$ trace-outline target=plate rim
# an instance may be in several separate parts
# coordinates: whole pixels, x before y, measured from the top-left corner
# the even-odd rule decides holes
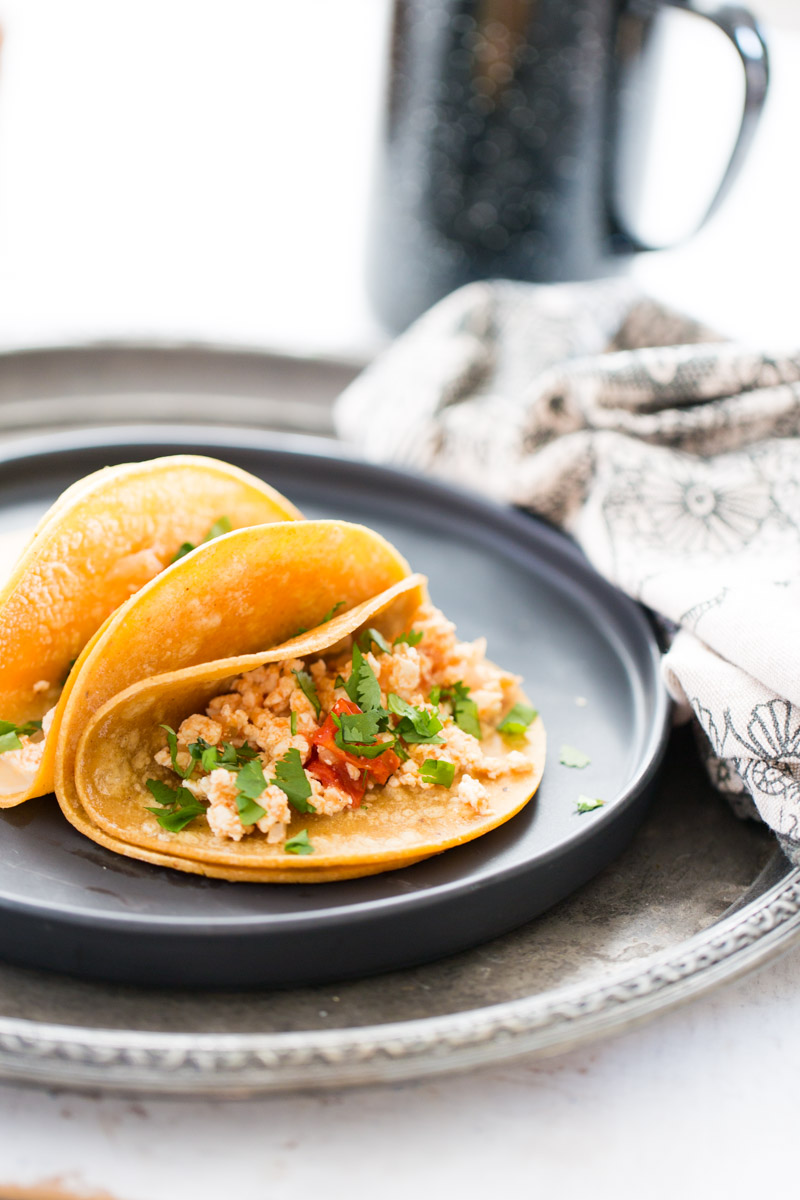
[[[463,513],[465,509],[500,528],[507,538],[515,530],[522,538],[534,535],[557,560],[560,573],[585,583],[587,574],[596,576],[597,586],[611,608],[621,609],[647,649],[647,666],[652,672],[653,713],[647,732],[643,732],[636,770],[616,799],[603,825],[607,828],[620,819],[655,777],[669,737],[671,703],[660,674],[660,654],[653,627],[640,606],[598,574],[573,539],[544,522],[532,523],[532,517],[521,510],[489,500],[455,484],[442,482],[410,470],[368,461],[348,446],[301,434],[248,429],[246,444],[240,428],[221,429],[212,425],[185,426],[180,424],[140,426],[133,424],[30,434],[0,443],[0,467],[41,459],[110,446],[158,446],[174,441],[192,447],[219,447],[317,459],[334,463],[350,462],[368,477],[402,486],[410,483],[442,501],[442,506]],[[202,924],[192,917],[147,916],[123,912],[106,914],[65,902],[55,910],[42,902],[23,900],[0,893],[3,908],[33,917],[45,914],[56,924],[91,926],[107,930],[124,927],[126,932],[203,938],[230,935],[234,918],[204,917]],[[414,892],[347,905],[347,909],[279,914],[270,918],[271,927],[296,931],[311,923],[318,927],[335,926],[377,909],[407,912],[425,908],[428,891]],[[542,866],[566,850],[575,850],[593,840],[593,826],[584,824],[541,856]],[[452,898],[471,890],[470,881],[454,880],[436,887],[436,894]],[[509,880],[525,872],[527,863],[510,864],[492,877],[498,881]],[[236,925],[256,931],[265,919],[259,914],[235,918]]]
[[[174,1033],[63,1025],[0,1015],[0,1078],[37,1084],[95,1087],[126,1093],[205,1094],[223,1097],[263,1092],[372,1083],[444,1073],[523,1054],[556,1053],[656,1014],[664,1007],[699,994],[785,950],[800,934],[800,869],[792,868],[777,884],[736,913],[683,942],[662,951],[634,969],[617,971],[605,981],[560,988],[460,1012],[381,1025],[267,1034]],[[11,437],[0,446],[0,464],[41,454],[42,442],[53,450],[75,450],[115,443],[155,444],[173,439],[198,443],[240,445],[241,428],[166,424],[154,426],[117,425]],[[257,449],[298,452],[365,464],[359,455],[327,438],[249,429],[248,444]],[[480,507],[491,506],[524,523],[530,518],[479,499]],[[453,496],[460,488],[424,480]],[[666,699],[661,738],[668,736],[668,707]],[[735,953],[735,970],[720,970]],[[475,495],[463,492],[465,502],[476,504]],[[406,478],[413,473],[380,467]],[[647,621],[636,605],[637,620]],[[552,531],[562,547],[564,536]]]

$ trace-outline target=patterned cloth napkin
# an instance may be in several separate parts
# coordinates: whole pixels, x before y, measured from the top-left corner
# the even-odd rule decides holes
[[[800,863],[800,353],[771,355],[727,342],[712,331],[635,293],[625,281],[542,287],[507,282],[475,283],[448,296],[394,343],[338,399],[337,430],[371,459],[407,465],[534,511],[574,535],[597,570],[669,622],[675,635],[663,663],[666,683],[682,716],[698,721],[711,777],[741,815],[758,815],[774,829],[790,858]]]

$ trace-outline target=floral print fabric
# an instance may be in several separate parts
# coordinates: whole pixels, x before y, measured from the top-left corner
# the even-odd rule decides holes
[[[800,862],[800,353],[769,353],[726,342],[710,329],[638,295],[625,281],[543,287],[507,282],[477,283],[453,293],[423,317],[352,384],[337,402],[337,430],[375,460],[402,463],[532,510],[573,534],[598,570],[667,620],[675,635],[664,661],[666,682],[684,717],[692,714],[701,730],[711,776],[741,814],[759,815],[775,830],[792,859]]]

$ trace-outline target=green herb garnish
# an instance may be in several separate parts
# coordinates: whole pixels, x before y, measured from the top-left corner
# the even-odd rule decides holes
[[[267,787],[267,782],[264,776],[261,761],[255,759],[245,764],[236,774],[236,783],[238,790],[236,798],[237,811],[243,823],[247,825],[254,824],[265,815],[266,810],[256,802]]]
[[[284,791],[291,807],[300,812],[312,812],[316,811],[313,805],[308,802],[312,792],[308,777],[303,767],[301,757],[298,749],[293,747],[275,764],[276,777],[270,782]]]
[[[212,745],[200,737],[196,742],[189,744],[188,750],[194,762],[199,761],[203,770],[209,773],[218,767],[238,768],[258,757],[258,751],[247,745],[237,748],[230,743],[223,742],[218,746]]]
[[[358,704],[365,711],[382,708],[380,686],[372,669],[366,661],[357,643],[353,648],[352,667],[349,679],[341,681],[351,701]]]
[[[509,735],[519,735],[524,734],[526,730],[538,715],[538,711],[522,703],[516,703],[497,727],[498,732]]]
[[[593,799],[584,795],[579,795],[576,809],[578,813],[583,813],[590,812],[598,808],[603,807],[605,802],[601,799]]]
[[[398,645],[405,643],[411,646],[415,646],[420,643],[424,636],[424,631],[416,631],[412,629],[399,635],[394,639],[393,644]]]
[[[172,767],[173,771],[183,779],[187,779],[192,773],[194,769],[196,759],[192,756],[186,770],[180,767],[177,760],[178,750],[178,741],[176,732],[169,725],[163,724],[160,727],[166,732]]]
[[[148,778],[145,785],[160,808],[145,807],[147,811],[155,815],[160,826],[171,832],[180,832],[196,817],[205,813],[205,807],[195,799],[191,792],[181,786],[175,789],[160,781]]]
[[[374,628],[370,627],[358,638],[358,643],[363,652],[368,652],[374,643],[382,653],[391,654],[391,647],[381,633]]]
[[[321,711],[321,705],[313,679],[309,673],[302,669],[293,672],[296,678],[298,685],[314,708],[317,717],[318,719]]]
[[[22,749],[22,744],[20,740],[22,736],[31,736],[42,729],[42,724],[41,720],[31,721],[21,724],[0,720],[0,754],[11,750]]]
[[[340,608],[344,606],[346,602],[343,600],[336,602],[333,606],[322,618],[319,624],[322,625],[331,620]]]
[[[297,714],[295,710],[292,710],[290,714],[290,732],[292,737],[296,736],[297,732]]]
[[[284,842],[284,849],[291,854],[305,855],[313,853],[314,849],[308,838],[307,829],[303,829],[291,839]]]
[[[453,782],[455,774],[455,765],[447,760],[437,759],[425,759],[419,769],[420,778],[428,782],[450,788]]]
[[[395,734],[409,744],[442,744],[443,739],[437,736],[444,726],[438,714],[426,709],[412,706],[394,693],[390,693],[387,699],[389,711],[401,718],[395,729]]]
[[[469,689],[460,681],[446,687],[436,687],[431,690],[430,699],[433,704],[445,703],[450,706],[454,722],[465,732],[481,741],[482,735],[477,706],[473,700],[469,699]]]
[[[231,532],[232,527],[229,518],[222,516],[214,522],[203,540],[203,544],[209,542],[227,533]]]
[[[225,516],[220,516],[211,526],[208,532],[200,544],[204,544],[215,539],[220,536],[231,531],[231,524],[229,519]],[[171,561],[173,563],[177,561],[195,549],[196,545],[187,541],[181,544],[181,545]]]
[[[560,750],[560,761],[562,765],[572,768],[582,769],[589,765],[591,761],[590,757],[580,750],[573,746],[568,744],[563,744]]]

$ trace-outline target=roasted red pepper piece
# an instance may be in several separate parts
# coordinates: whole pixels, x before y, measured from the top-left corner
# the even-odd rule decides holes
[[[311,760],[306,764],[306,770],[325,784],[338,786],[353,798],[353,806],[357,807],[363,798],[368,778],[382,785],[400,764],[400,758],[390,748],[375,758],[360,757],[343,749],[334,742],[337,729],[333,717],[345,714],[357,714],[363,711],[356,702],[343,698],[336,701],[329,715],[323,724],[311,738],[312,748]],[[336,759],[335,763],[320,761],[318,752],[320,747],[324,747],[328,755]],[[347,769],[348,762],[359,771],[358,779],[353,779]]]

